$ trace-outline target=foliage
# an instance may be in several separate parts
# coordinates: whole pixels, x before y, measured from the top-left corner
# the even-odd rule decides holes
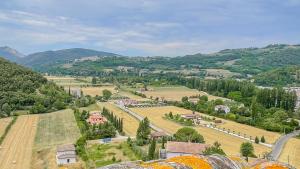
[[[262,136],[260,141],[263,143],[267,142],[266,141],[264,136]]]
[[[151,132],[150,123],[150,122],[147,117],[145,118],[139,123],[139,127],[138,127],[136,135],[137,143],[139,145],[143,145],[147,144],[149,140],[149,136]]]
[[[260,141],[258,137],[256,135],[255,139],[255,143],[258,144],[259,144],[259,140]]]
[[[112,95],[111,91],[110,91],[106,89],[105,88],[102,92],[103,97],[105,100],[109,100]]]
[[[11,111],[16,110],[30,109],[30,113],[41,113],[64,109],[67,104],[71,101],[71,97],[66,94],[63,88],[58,87],[58,86],[51,82],[47,82],[47,80],[39,74],[34,72],[29,69],[23,67],[0,58],[0,85],[0,117],[11,116]]]
[[[254,149],[252,144],[248,142],[243,142],[245,143],[242,143],[240,148],[240,152],[242,156],[246,157],[246,161],[248,161],[248,157],[253,156],[254,156]]]
[[[122,118],[118,118],[116,115],[115,116],[113,112],[109,112],[109,110],[104,107],[103,106],[102,115],[104,116],[110,121],[119,132],[120,133],[122,134],[123,132],[123,120]]]
[[[182,127],[184,128],[179,129],[174,135],[175,140],[181,142],[188,142],[199,143],[203,143],[205,142],[203,136],[198,133],[195,129],[187,127]]]
[[[148,154],[148,160],[153,160],[155,157],[156,141],[154,137],[151,141],[151,143],[149,147]]]
[[[226,155],[225,153],[221,148],[221,144],[218,142],[214,142],[213,146],[207,147],[203,152],[204,155],[211,155],[215,154]]]

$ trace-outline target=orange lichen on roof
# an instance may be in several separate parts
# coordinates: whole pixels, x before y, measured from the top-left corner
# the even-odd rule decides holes
[[[180,156],[176,157],[173,157],[165,161],[168,162],[173,162],[185,165],[191,167],[193,169],[212,169],[212,167],[206,160],[199,157],[193,156]]]
[[[262,165],[261,164],[256,166],[252,169],[288,169],[290,168],[277,164],[272,164],[262,167]]]

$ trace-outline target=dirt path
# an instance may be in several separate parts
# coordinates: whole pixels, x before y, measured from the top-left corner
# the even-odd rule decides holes
[[[30,165],[34,140],[38,118],[38,116],[34,115],[27,115],[25,116],[20,116],[12,127],[1,146],[0,153],[0,168],[3,169],[30,169]]]

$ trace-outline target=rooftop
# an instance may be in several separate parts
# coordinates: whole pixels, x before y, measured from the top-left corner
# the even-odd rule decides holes
[[[183,142],[175,142],[169,141],[167,142],[166,151],[168,152],[179,153],[196,154],[200,154],[207,148],[205,147],[210,147],[208,146],[210,145],[197,143]]]

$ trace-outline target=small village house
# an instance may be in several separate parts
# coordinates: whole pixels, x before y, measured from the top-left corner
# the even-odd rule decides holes
[[[194,155],[202,155],[204,150],[208,147],[210,146],[206,144],[197,143],[185,142],[178,142],[168,141],[166,147],[165,155],[161,155],[164,156],[167,158],[169,158],[177,156]]]
[[[57,151],[56,156],[57,164],[59,165],[63,165],[67,164],[76,163],[76,155],[75,146],[72,144],[68,144],[70,145],[62,145],[57,147]]]
[[[216,105],[215,107],[215,111],[220,112],[220,111],[223,112],[221,111],[225,112],[225,114],[229,113],[230,112],[230,108],[228,106],[222,105]]]
[[[156,131],[158,132],[153,132],[150,134],[151,138],[159,139],[160,138],[169,136],[164,132],[162,132]]]
[[[103,116],[99,113],[101,112],[91,112],[87,120],[86,120],[89,124],[93,125],[97,125],[102,124],[108,121],[107,120],[104,116]]]

